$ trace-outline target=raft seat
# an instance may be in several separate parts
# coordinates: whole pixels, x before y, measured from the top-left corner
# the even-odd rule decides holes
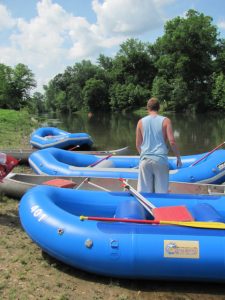
[[[114,217],[117,218],[134,219],[138,219],[142,220],[146,219],[146,213],[144,208],[138,201],[132,200],[126,200],[122,202],[117,206],[117,208]]]
[[[54,186],[62,188],[72,188],[77,184],[71,180],[59,179],[53,179],[51,180],[50,180],[43,182],[43,185],[47,185]]]
[[[192,213],[196,221],[215,222],[224,222],[225,220],[224,218],[214,207],[207,203],[199,203],[192,208]]]

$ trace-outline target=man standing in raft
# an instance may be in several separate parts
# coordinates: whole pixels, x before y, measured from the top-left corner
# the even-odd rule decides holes
[[[138,121],[136,132],[136,147],[140,155],[140,160],[138,182],[138,191],[143,192],[168,193],[169,180],[168,157],[168,151],[167,142],[169,142],[172,151],[177,158],[177,168],[182,166],[179,150],[176,144],[172,128],[172,124],[169,118],[159,115],[158,112],[160,108],[160,104],[156,98],[152,98],[148,100],[147,105],[148,115]]]

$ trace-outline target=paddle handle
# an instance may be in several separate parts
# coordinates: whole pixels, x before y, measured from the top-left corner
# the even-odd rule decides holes
[[[211,154],[221,147],[225,144],[225,141],[219,145],[209,152],[204,156],[200,158],[200,159],[194,162],[191,166],[191,167],[196,165],[197,164],[201,161],[203,160]]]

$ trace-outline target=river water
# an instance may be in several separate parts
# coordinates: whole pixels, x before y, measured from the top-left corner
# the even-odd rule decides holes
[[[46,117],[43,126],[54,126],[70,132],[86,132],[92,136],[94,143],[94,148],[100,150],[108,150],[121,148],[129,145],[129,154],[137,154],[135,147],[135,136],[136,124],[140,117],[131,113],[121,114],[123,113],[111,114],[102,112],[100,113],[96,113],[91,116],[87,114],[61,115],[56,118]],[[201,153],[209,151],[213,149],[218,145],[225,141],[225,116],[221,114],[217,114],[199,114],[195,115],[183,114],[166,114],[172,121],[174,134],[182,156],[185,155]]]

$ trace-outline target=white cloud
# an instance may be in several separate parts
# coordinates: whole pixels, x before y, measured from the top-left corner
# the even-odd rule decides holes
[[[97,16],[97,25],[102,33],[109,34],[120,34],[129,35],[140,34],[146,31],[152,30],[162,24],[162,20],[161,15],[157,1],[151,0],[122,0],[106,0],[102,3],[99,2],[99,0],[93,0],[92,3],[93,9]]]
[[[11,16],[10,12],[7,9],[4,5],[0,4],[0,30],[2,30],[13,27],[15,23],[15,22]]]
[[[28,21],[21,18],[17,19],[13,19],[5,6],[0,5],[0,30],[14,26],[14,30],[9,37],[10,45],[0,47],[0,62],[10,65],[14,65],[20,62],[26,64],[34,73],[39,86],[59,73],[64,71],[65,67],[83,59],[96,59],[99,54],[120,44],[129,37],[138,36],[145,32],[149,32],[163,23],[163,15],[162,7],[175,0],[141,0],[141,5],[139,0],[106,0],[100,3],[98,0],[92,0],[92,7],[96,15],[97,20],[96,24],[89,23],[85,18],[73,15],[51,0],[39,0],[36,5],[37,11],[37,15]]]
[[[68,37],[70,38],[71,44],[72,45],[69,50],[69,57],[72,59],[77,59],[88,58],[96,55],[96,54],[101,48],[100,43],[101,39],[102,38],[95,34],[90,23],[85,19],[80,17],[72,17],[68,19],[66,27],[67,27],[68,33]]]
[[[225,29],[225,20],[223,21],[221,21],[217,24],[220,29]]]

